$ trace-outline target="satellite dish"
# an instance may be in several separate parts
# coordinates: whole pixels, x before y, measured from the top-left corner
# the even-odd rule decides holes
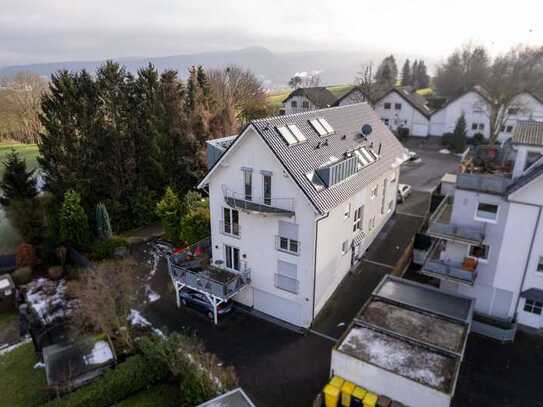
[[[361,133],[365,136],[369,136],[372,132],[372,126],[368,124],[364,124],[361,129]]]

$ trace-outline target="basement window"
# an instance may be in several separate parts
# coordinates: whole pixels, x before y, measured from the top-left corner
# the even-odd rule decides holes
[[[528,299],[526,299],[524,307],[524,311],[532,313],[537,315],[541,315],[543,307],[543,303],[534,300]]]

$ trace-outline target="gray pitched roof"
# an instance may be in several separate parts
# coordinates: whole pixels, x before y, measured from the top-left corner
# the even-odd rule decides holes
[[[512,141],[514,144],[518,144],[538,146],[543,146],[543,122],[529,121],[519,121],[516,125],[513,132]]]
[[[405,158],[406,150],[396,138],[382,122],[371,107],[366,103],[355,104],[289,115],[279,116],[256,120],[251,123],[315,207],[321,213],[325,213],[346,200],[351,196],[380,177],[388,170]],[[373,145],[373,149],[377,153],[381,144],[381,150],[379,159],[340,183],[318,191],[306,175],[330,160],[331,156],[340,157],[347,151],[363,146],[364,145]],[[308,140],[304,143],[288,146],[274,128],[295,123]],[[307,120],[324,117],[335,130],[335,134],[327,137],[319,137]],[[360,136],[360,128],[368,123],[373,129],[367,140]],[[325,146],[324,140],[329,141]]]
[[[422,96],[415,92],[413,92],[411,87],[394,87],[377,99],[375,103],[377,103],[385,97],[392,92],[396,93],[399,95],[417,110],[424,116],[428,118],[432,115],[433,111],[427,104],[427,100]]]
[[[304,96],[308,98],[317,108],[325,108],[333,105],[336,101],[336,97],[325,87],[312,87],[308,88],[299,88],[290,93],[283,101],[283,103],[287,102],[291,97],[296,96]]]
[[[513,193],[529,183],[537,178],[543,174],[543,165],[539,165],[539,166],[535,168],[527,173],[515,179],[513,183],[508,187],[507,192],[508,195]]]

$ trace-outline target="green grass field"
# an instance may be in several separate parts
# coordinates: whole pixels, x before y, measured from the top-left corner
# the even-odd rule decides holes
[[[269,94],[267,97],[267,101],[274,107],[282,107],[282,102],[292,91],[292,89],[289,88],[281,90]],[[347,84],[343,84],[339,85],[335,85],[327,86],[327,89],[338,98],[353,88],[353,85]]]
[[[36,357],[32,343],[28,343],[19,347],[8,353],[0,357],[0,405],[14,407],[27,407],[38,406],[42,404],[47,400],[44,391],[46,381],[44,369],[40,368],[34,369],[34,366],[38,361]]]
[[[0,177],[2,177],[4,171],[4,167],[3,163],[9,152],[14,149],[18,152],[20,156],[26,160],[27,165],[31,168],[37,168],[37,157],[39,153],[37,144],[4,143],[0,143],[0,164]]]

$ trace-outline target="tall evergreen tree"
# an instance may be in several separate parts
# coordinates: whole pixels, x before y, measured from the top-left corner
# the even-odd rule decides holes
[[[20,158],[19,154],[13,149],[8,154],[5,161],[2,163],[4,167],[4,172],[0,186],[2,193],[0,196],[0,203],[5,206],[9,206],[11,201],[22,201],[34,199],[38,193],[36,186],[36,180],[34,177],[35,170],[28,170],[25,160]]]
[[[466,126],[466,121],[463,113],[458,119],[456,123],[455,128],[453,132],[451,143],[453,148],[456,153],[460,153],[464,152],[466,145],[466,133],[467,135]]]
[[[109,215],[106,206],[101,202],[96,205],[96,220],[97,234],[99,238],[103,240],[107,240],[112,238],[112,230]]]
[[[388,89],[395,86],[397,81],[398,71],[395,59],[393,55],[389,55],[381,63],[377,71],[375,78],[378,85],[382,90]]]
[[[402,68],[402,72],[401,83],[402,86],[407,86],[412,84],[412,76],[410,64],[410,60],[406,59]]]

